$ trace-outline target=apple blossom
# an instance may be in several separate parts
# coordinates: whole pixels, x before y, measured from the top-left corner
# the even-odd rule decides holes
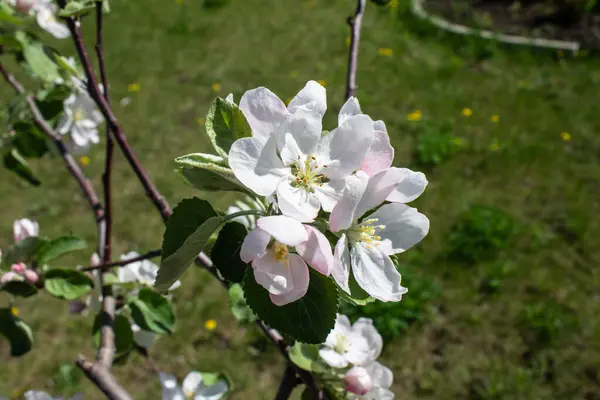
[[[148,286],[152,286],[157,276],[159,267],[155,264],[148,260],[139,260],[141,261],[136,261],[119,268],[117,274],[118,278],[121,283],[136,282]],[[121,255],[120,259],[125,260],[138,257],[139,253],[134,251]],[[168,289],[171,290],[177,289],[182,283],[178,280]]]
[[[93,100],[86,91],[77,90],[64,100],[64,111],[57,125],[57,132],[62,135],[70,134],[71,138],[76,149],[85,151],[89,147],[90,143],[95,144],[99,143],[99,138],[98,125],[102,123],[104,119]]]
[[[302,222],[313,222],[321,208],[329,213],[339,199],[344,178],[359,168],[373,140],[373,122],[367,115],[359,114],[348,117],[336,128],[322,137],[322,118],[326,108],[326,90],[316,82],[310,80],[286,108],[282,101],[268,89],[262,87],[246,92],[240,102],[240,108],[246,117],[252,130],[252,137],[239,139],[232,145],[229,154],[229,164],[237,178],[246,186],[261,196],[276,194],[279,208],[283,214],[293,217]]]
[[[395,398],[394,394],[388,389],[392,386],[393,376],[392,370],[375,361],[365,366],[353,367],[344,375],[344,382],[346,390],[351,393],[348,397],[353,400],[390,400]]]
[[[179,385],[175,376],[162,372],[159,375],[162,388],[162,400],[183,400],[187,399],[202,400],[217,400],[223,397],[229,390],[229,386],[227,381],[223,379],[218,380],[213,384],[207,385],[201,373],[192,370],[185,378],[182,385]]]
[[[28,237],[39,236],[39,225],[37,222],[24,218],[14,221],[13,226],[14,241],[17,243],[24,239]]]
[[[311,226],[301,224],[298,220],[282,215],[276,215],[261,218],[257,220],[257,227],[247,235],[241,247],[240,256],[243,261],[252,265],[256,282],[268,290],[272,302],[279,306],[291,303],[304,296],[308,290],[309,280],[309,273],[307,264],[317,271],[327,276],[333,266],[333,256],[331,247],[326,237],[318,230]],[[290,254],[288,246],[294,246],[297,254]]]
[[[338,313],[334,328],[329,334],[324,344],[323,348],[319,350],[320,357],[330,366],[336,368],[342,368],[346,367],[350,364],[355,365],[364,365],[372,362],[377,359],[381,352],[383,344],[382,338],[373,325],[372,320],[365,318],[360,318],[352,326],[347,316]]]
[[[33,285],[39,280],[39,274],[35,270],[27,268],[26,264],[22,263],[13,264],[11,267],[11,271],[4,273],[0,278],[0,283],[6,283],[12,281],[22,281],[24,280]]]
[[[382,204],[391,193],[403,189],[398,184],[406,177],[405,170],[398,168],[387,168],[370,177],[362,170],[347,179],[342,197],[333,210],[330,216],[330,230],[343,233],[334,248],[335,267],[332,271],[333,277],[342,289],[350,293],[348,285],[350,268],[360,287],[373,297],[382,301],[399,301],[408,289],[400,285],[401,277],[389,256],[403,252],[419,242],[427,235],[429,228],[429,219],[415,209],[401,203],[385,204],[374,212],[365,216],[368,211]]]
[[[24,280],[23,276],[16,272],[12,271],[9,271],[5,273],[0,277],[0,283],[3,284],[13,281],[22,281]]]

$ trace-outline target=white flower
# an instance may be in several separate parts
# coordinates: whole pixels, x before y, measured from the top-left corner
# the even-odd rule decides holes
[[[133,334],[133,338],[135,343],[139,346],[143,348],[148,349],[153,343],[157,336],[155,333],[141,329],[137,324],[132,324],[131,327]]]
[[[309,284],[309,273],[307,264],[317,271],[327,276],[333,266],[333,256],[331,247],[326,237],[317,229],[307,225],[303,225],[293,218],[281,215],[260,218],[257,222],[257,227],[248,234],[241,247],[240,258],[247,263],[252,263],[255,279],[262,286],[269,291],[271,301],[279,307],[297,300],[306,294]],[[290,254],[287,246],[295,246],[296,254]]]
[[[398,168],[389,168],[369,177],[363,171],[359,171],[354,175],[347,178],[342,197],[333,210],[330,216],[330,228],[332,232],[343,232],[336,245],[334,254],[335,264],[332,275],[342,289],[349,293],[348,280],[351,267],[358,285],[374,298],[383,301],[400,301],[407,289],[400,285],[401,277],[389,256],[394,254],[403,252],[419,242],[427,235],[429,228],[429,219],[415,209],[400,203],[394,203],[383,205],[376,211],[358,221],[368,211],[380,205],[392,194],[405,198],[413,198],[413,192],[403,193],[404,188],[401,184],[412,171]]]
[[[221,379],[210,385],[205,384],[201,373],[192,370],[184,379],[182,386],[179,385],[175,376],[161,372],[159,375],[162,388],[162,400],[184,400],[188,399],[201,400],[217,400],[223,397],[229,391],[229,387],[227,381]]]
[[[344,315],[338,313],[334,328],[329,334],[326,340],[323,348],[319,350],[319,354],[324,361],[333,368],[342,368],[346,367],[350,364],[355,365],[364,365],[375,361],[381,352],[383,344],[382,338],[373,325],[372,320],[365,318],[360,318],[351,326],[349,319]]]
[[[373,140],[373,122],[368,116],[360,114],[346,118],[338,128],[322,136],[322,118],[326,108],[326,97],[325,88],[310,80],[286,108],[282,101],[266,88],[258,88],[245,93],[240,102],[240,108],[246,117],[252,130],[252,137],[240,139],[233,143],[229,155],[229,163],[237,178],[258,195],[269,196],[276,193],[279,208],[283,214],[293,217],[302,222],[312,222],[320,209],[330,212],[339,199],[343,185],[343,179],[359,168]]]
[[[14,221],[13,226],[14,241],[17,243],[24,239],[28,237],[33,237],[39,235],[39,224],[35,221],[34,221],[25,218]]]
[[[123,283],[132,282],[140,283],[141,285],[152,286],[155,282],[159,267],[155,264],[148,260],[142,260],[140,261],[136,261],[119,268],[117,274],[119,281]],[[134,251],[121,255],[120,259],[125,260],[138,257],[139,253]],[[178,280],[168,289],[171,290],[177,289],[182,283]]]
[[[256,210],[260,210],[264,211],[265,209],[264,205],[257,200],[248,196],[244,201],[238,200],[225,211],[227,215],[233,214],[241,211]],[[240,223],[248,229],[253,229],[256,225],[256,215],[246,215],[244,216],[240,216],[233,219],[232,220]]]
[[[350,369],[344,376],[344,381],[346,390],[351,393],[348,397],[353,400],[389,400],[394,399],[394,395],[389,389],[393,381],[393,375],[392,371],[378,362],[374,362],[363,367],[357,366]]]
[[[64,39],[71,35],[67,26],[59,21],[54,14],[58,11],[58,7],[53,0],[36,0],[33,9],[35,13],[37,22],[40,27],[45,30],[58,39]]]
[[[57,125],[57,132],[63,135],[70,134],[74,144],[77,148],[84,150],[88,148],[90,144],[97,144],[100,140],[97,126],[105,120],[97,108],[95,103],[88,93],[77,89],[76,92],[70,95],[64,102],[64,111]]]

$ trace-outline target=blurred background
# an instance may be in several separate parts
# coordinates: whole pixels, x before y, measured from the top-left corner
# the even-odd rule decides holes
[[[600,19],[595,1],[555,0],[499,1],[426,0],[424,8],[453,22],[510,33],[581,42],[581,51],[509,46],[471,36],[449,34],[414,16],[409,0],[393,0],[380,7],[368,2],[360,45],[357,95],[366,114],[386,122],[396,152],[395,165],[425,172],[430,183],[425,193],[413,204],[431,219],[431,234],[413,250],[401,255],[403,283],[410,290],[401,303],[342,308],[350,317],[372,317],[386,342],[381,362],[393,369],[396,399],[600,399],[600,302],[598,296],[600,249],[600,120],[599,105],[600,61],[594,52],[600,40]],[[113,0],[105,24],[105,51],[113,103],[137,155],[171,205],[194,194],[215,201],[224,211],[236,198],[230,195],[198,193],[184,184],[173,171],[176,155],[210,151],[203,122],[213,97],[233,93],[237,102],[245,90],[265,85],[284,99],[290,99],[312,78],[327,87],[328,107],[324,129],[335,126],[344,95],[349,32],[345,19],[355,11],[354,0],[146,0],[142,2]],[[191,370],[226,372],[235,384],[234,400],[272,398],[284,368],[283,360],[252,326],[240,328],[228,309],[228,294],[205,272],[194,267],[183,276],[183,285],[176,293],[177,331],[163,338],[149,351],[162,370],[182,376]],[[87,399],[101,399],[98,390],[68,367],[78,353],[93,355],[92,317],[71,317],[64,303],[44,294],[18,303],[19,311],[35,333],[35,350],[21,358],[10,359],[8,344],[0,338],[0,393],[16,397],[31,387],[56,394],[82,391]],[[0,249],[12,244],[12,220],[24,217],[38,220],[42,235],[78,234],[94,244],[96,228],[76,185],[64,170],[59,158],[45,158],[31,163],[43,186],[34,189],[5,169],[0,170]],[[115,170],[114,254],[135,250],[141,253],[160,247],[164,226],[119,152]],[[125,365],[115,367],[115,373],[136,399],[160,398],[160,383],[141,357],[133,354]],[[100,187],[104,146],[98,144],[81,161],[88,176]],[[65,258],[65,263],[88,265],[90,255],[80,251],[79,258]],[[65,54],[74,54],[70,39],[54,43]],[[89,44],[93,43],[92,19],[83,21]],[[2,85],[2,98],[10,89]]]

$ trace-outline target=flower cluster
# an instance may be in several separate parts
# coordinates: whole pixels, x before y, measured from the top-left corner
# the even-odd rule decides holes
[[[25,281],[33,285],[38,282],[39,278],[38,272],[21,262],[13,264],[10,271],[6,272],[0,276],[0,285],[11,281]],[[37,222],[27,219],[21,219],[14,221],[13,228],[14,242],[16,244],[29,237],[34,237],[39,235],[39,225]]]
[[[187,399],[202,400],[217,400],[226,395],[230,388],[229,384],[226,379],[221,379],[217,374],[205,374],[195,371],[191,371],[184,379],[181,386],[179,385],[175,376],[162,372],[159,375],[162,388],[162,400],[183,400]]]
[[[389,389],[392,383],[393,377],[391,370],[376,361],[382,351],[383,341],[381,336],[373,325],[372,320],[365,318],[359,318],[353,325],[345,315],[338,314],[334,328],[319,351],[319,355],[326,364],[335,369],[344,369],[344,386],[351,399],[387,400],[393,399],[394,395]]]
[[[256,225],[243,242],[240,255],[244,262],[251,263],[256,281],[268,291],[274,304],[285,305],[305,296],[309,285],[308,266],[325,275],[331,275],[341,289],[351,295],[349,284],[352,275],[360,287],[373,297],[382,301],[399,301],[407,290],[400,283],[401,277],[389,256],[405,251],[423,239],[429,231],[429,220],[415,209],[404,204],[417,198],[425,189],[428,181],[422,173],[392,166],[394,154],[385,124],[362,113],[358,100],[352,96],[343,106],[338,115],[338,126],[329,132],[323,132],[322,120],[327,108],[325,87],[311,80],[286,106],[275,94],[263,87],[247,91],[241,98],[239,106],[251,129],[252,136],[239,139],[232,144],[228,154],[228,163],[238,180],[257,195],[267,197],[277,212],[256,220]],[[334,240],[334,251],[329,240]]]
[[[9,4],[14,7],[17,11],[35,16],[38,25],[43,29],[55,37],[59,39],[67,38],[70,34],[69,30],[66,25],[62,23],[57,19],[56,14],[58,7],[53,0],[8,0]]]

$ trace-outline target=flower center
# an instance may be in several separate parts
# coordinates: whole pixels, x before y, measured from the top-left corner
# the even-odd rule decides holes
[[[348,350],[348,346],[349,348],[350,341],[347,336],[342,334],[338,334],[333,349],[336,353],[343,354],[345,354]]]
[[[73,120],[76,121],[80,121],[85,119],[85,113],[83,109],[79,108],[78,108],[74,110],[73,115]]]
[[[377,246],[381,244],[381,236],[376,235],[377,230],[381,230],[385,228],[385,225],[373,225],[379,221],[376,217],[371,219],[364,220],[359,224],[354,224],[348,229],[347,234],[348,238],[352,241],[357,242],[361,242],[365,243],[367,248],[371,248],[371,246]]]
[[[327,165],[319,165],[315,156],[308,156],[302,163],[300,155],[298,157],[298,161],[292,164],[292,174],[295,179],[292,183],[294,186],[304,188],[307,192],[312,192],[314,186],[322,186],[323,182],[327,179],[325,175],[321,173],[320,167],[327,168]]]
[[[195,392],[191,391],[190,392],[189,390],[184,392],[186,399],[193,399],[195,396]]]
[[[276,241],[274,241],[271,248],[274,254],[276,259],[281,262],[283,262],[287,265],[289,265],[288,254],[289,256],[289,251],[287,246],[283,244]]]

